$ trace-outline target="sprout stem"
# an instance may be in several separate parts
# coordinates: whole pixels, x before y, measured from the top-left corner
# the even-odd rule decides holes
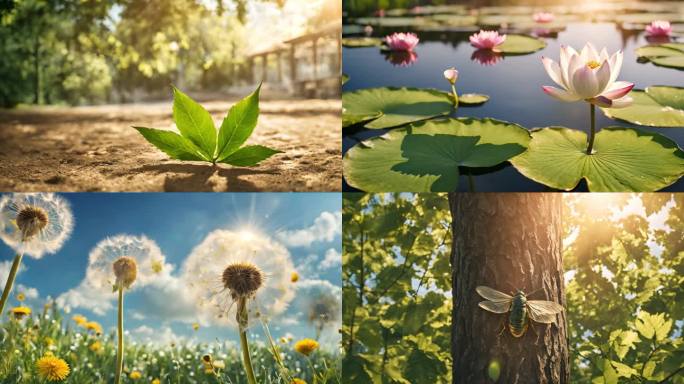
[[[252,366],[250,354],[247,339],[247,324],[248,320],[247,303],[247,298],[239,297],[237,304],[237,308],[236,319],[238,323],[243,359],[243,363],[248,381],[249,384],[257,384],[257,383]]]
[[[17,253],[13,261],[9,275],[7,279],[5,287],[2,292],[2,296],[0,300],[0,317],[4,312],[4,308],[18,271],[24,253]]]
[[[451,84],[453,99],[454,108],[458,108],[459,101],[458,96],[456,89],[455,84]]]
[[[115,382],[116,384],[120,384],[121,375],[123,367],[124,340],[123,329],[124,329],[123,320],[123,306],[124,302],[123,285],[119,283],[118,292],[118,334],[118,349],[117,354]]]
[[[595,135],[595,105],[590,103],[590,113],[591,129],[590,136],[588,140],[588,142],[587,155],[591,155],[592,153]]]

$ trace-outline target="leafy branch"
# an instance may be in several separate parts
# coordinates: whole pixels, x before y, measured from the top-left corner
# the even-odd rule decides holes
[[[281,151],[258,145],[243,145],[252,134],[256,126],[259,114],[259,96],[261,84],[255,91],[232,106],[217,132],[211,116],[207,110],[187,95],[174,87],[173,118],[180,134],[173,131],[142,127],[132,127],[139,131],[147,141],[174,159],[185,161],[201,161],[210,162],[214,165],[221,163],[245,167],[253,166]]]

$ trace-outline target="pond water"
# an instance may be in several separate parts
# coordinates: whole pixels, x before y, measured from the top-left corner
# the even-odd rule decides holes
[[[560,125],[589,132],[589,105],[582,102],[570,103],[562,102],[544,94],[541,89],[542,85],[555,85],[542,67],[541,56],[547,56],[558,62],[560,45],[569,45],[578,49],[590,42],[600,49],[605,46],[610,53],[620,49],[624,50],[624,63],[618,79],[635,83],[635,88],[642,89],[651,85],[667,85],[684,86],[684,71],[654,66],[650,63],[638,63],[634,50],[648,43],[642,32],[625,30],[612,22],[571,22],[555,36],[542,38],[548,43],[544,49],[528,55],[503,57],[497,61],[487,57],[473,56],[475,49],[468,43],[468,37],[472,32],[416,32],[421,40],[415,51],[417,58],[412,64],[404,66],[392,64],[377,47],[343,49],[343,72],[351,78],[343,87],[343,91],[385,86],[433,88],[449,91],[449,86],[442,75],[444,69],[453,66],[459,70],[458,93],[484,93],[492,98],[480,107],[459,108],[452,116],[489,117],[516,123],[528,128]],[[475,191],[546,191],[550,189],[525,177],[507,162],[494,168],[472,170]],[[684,147],[684,128],[657,128],[643,127],[607,118],[597,109],[597,127],[612,126],[629,126],[662,134]],[[343,153],[362,140],[382,134],[387,130],[345,129],[343,133]],[[394,31],[411,31],[411,28],[388,28],[374,27],[373,36],[382,37]],[[469,183],[464,171],[459,182],[459,191],[469,191]],[[684,191],[683,178],[663,191]],[[574,191],[587,191],[584,179]],[[344,191],[355,190],[345,182]]]

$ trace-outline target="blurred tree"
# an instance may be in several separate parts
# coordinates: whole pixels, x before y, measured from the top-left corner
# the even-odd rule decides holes
[[[449,195],[453,226],[453,248],[452,252],[454,305],[452,321],[453,383],[482,383],[491,382],[514,383],[567,383],[569,379],[568,351],[565,313],[557,314],[557,325],[538,324],[528,318],[528,331],[518,338],[513,337],[508,330],[508,313],[499,315],[478,308],[478,302],[485,300],[476,293],[476,286],[484,285],[512,295],[518,290],[526,292],[537,291],[528,300],[549,300],[564,305],[564,288],[561,252],[561,225],[562,195],[555,193],[503,193],[489,194],[455,193]]]

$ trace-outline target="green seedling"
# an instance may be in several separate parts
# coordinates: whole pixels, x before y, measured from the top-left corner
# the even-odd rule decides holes
[[[261,84],[255,91],[231,107],[223,121],[218,132],[211,117],[207,110],[187,95],[174,87],[173,117],[180,134],[171,131],[141,127],[133,127],[144,136],[147,141],[174,159],[188,161],[204,161],[214,163],[224,163],[236,166],[246,167],[253,166],[277,153],[283,152],[260,145],[243,145],[251,135],[257,123],[259,112],[259,95]]]

